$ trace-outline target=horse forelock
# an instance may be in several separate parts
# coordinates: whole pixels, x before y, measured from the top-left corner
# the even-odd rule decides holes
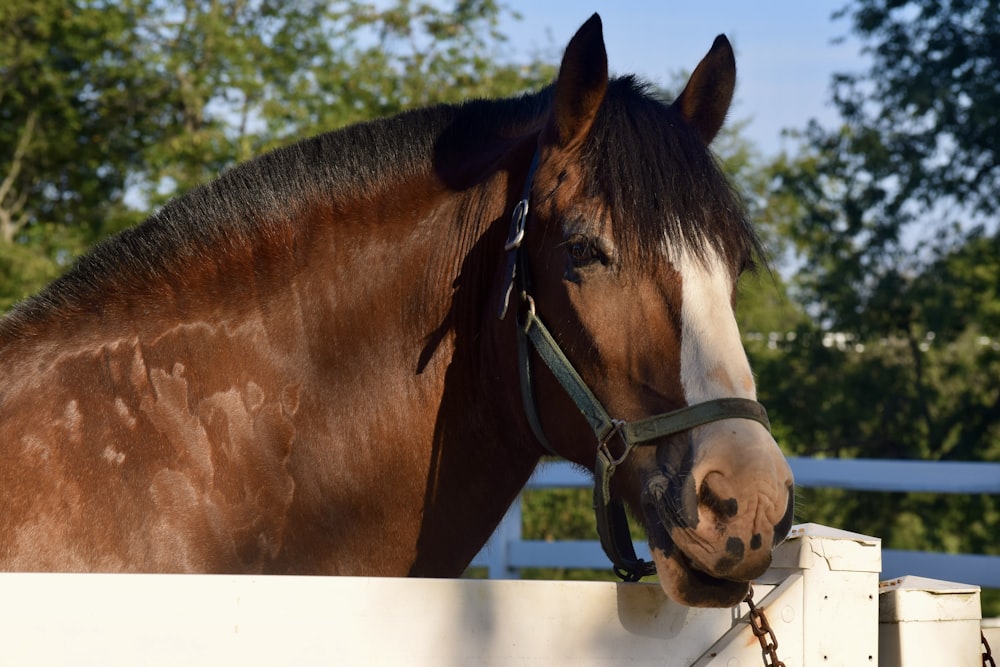
[[[640,266],[662,260],[665,251],[670,261],[677,261],[684,255],[706,261],[719,254],[724,258],[734,275],[763,261],[762,245],[750,222],[743,200],[720,169],[714,156],[676,110],[650,93],[648,85],[628,76],[613,80],[582,151],[587,191],[606,202],[615,244],[625,261]]]

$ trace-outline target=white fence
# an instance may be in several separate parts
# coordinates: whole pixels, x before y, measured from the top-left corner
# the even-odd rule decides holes
[[[729,609],[690,609],[668,601],[659,585],[600,582],[393,579],[387,578],[176,575],[0,574],[0,665],[15,667],[62,665],[103,667],[233,665],[394,665],[446,667],[489,665],[493,667],[655,665],[659,667],[763,665],[761,647],[751,632],[746,604]],[[911,578],[879,587],[880,540],[809,524],[793,528],[791,538],[776,549],[771,568],[754,583],[756,604],[765,611],[778,641],[777,656],[789,666],[879,665],[889,667],[980,666],[979,588]]]
[[[868,491],[921,492],[952,494],[1000,494],[1000,463],[857,459],[821,459],[789,457],[797,486]],[[552,541],[522,540],[520,500],[513,505],[487,545],[473,562],[473,566],[487,567],[491,578],[517,578],[519,569],[532,567],[601,569],[611,567],[598,541]],[[958,581],[987,588],[1000,588],[1000,556],[905,551],[887,549],[882,551],[882,577],[886,579],[907,575],[913,575],[948,581]],[[527,485],[528,489],[592,487],[592,479],[589,474],[566,462],[551,462],[540,467]],[[646,545],[636,543],[636,551],[641,558],[649,559]]]

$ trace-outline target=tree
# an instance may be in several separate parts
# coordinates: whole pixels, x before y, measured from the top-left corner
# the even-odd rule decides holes
[[[287,3],[274,0],[81,0],[70,2],[12,0],[0,7],[0,138],[0,311],[52,279],[95,240],[143,218],[154,208],[235,163],[298,138],[419,105],[488,95],[501,96],[540,86],[555,74],[551,64],[510,62],[499,49],[505,39],[497,27],[508,9],[493,0],[459,0],[447,9],[436,3],[400,0],[375,6],[354,0],[320,3]]]
[[[872,349],[899,348],[879,356],[908,366],[908,380],[896,390],[914,408],[907,429],[919,424],[929,445],[896,453],[933,458],[977,453],[969,442],[955,450],[948,439],[961,422],[973,419],[973,406],[982,403],[986,422],[1000,420],[992,399],[972,399],[979,387],[966,387],[966,400],[950,414],[942,401],[956,395],[943,390],[948,381],[925,349],[953,346],[995,332],[1000,267],[991,253],[999,247],[993,185],[1000,175],[992,143],[978,144],[989,132],[1000,132],[1000,48],[1000,23],[993,0],[953,2],[858,0],[849,14],[874,61],[868,73],[835,76],[834,99],[843,116],[843,126],[828,131],[814,123],[805,131],[802,151],[795,158],[781,157],[771,166],[775,184],[772,199],[788,218],[779,223],[792,239],[802,261],[794,282],[798,295],[823,330],[835,330]],[[991,368],[991,345],[966,360],[981,368]],[[984,127],[966,128],[969,118],[988,119]],[[898,446],[884,443],[873,452],[889,452]],[[970,165],[976,165],[975,182],[968,181]],[[915,227],[933,230],[917,237]],[[980,70],[989,81],[975,80]]]
[[[434,3],[399,0],[379,7],[355,0],[324,3],[290,3],[275,1],[211,0],[207,2],[162,2],[138,27],[144,46],[143,59],[175,84],[165,101],[181,128],[170,140],[151,147],[138,184],[154,205],[207,180],[226,167],[298,138],[411,108],[441,102],[455,102],[472,97],[507,95],[543,85],[554,75],[554,68],[540,63],[516,64],[503,59],[498,47],[507,39],[496,28],[507,9],[491,0],[463,0],[446,9]]]
[[[1000,460],[1000,343],[997,339],[1000,277],[996,146],[1000,134],[1000,15],[995,1],[858,0],[836,15],[848,19],[872,61],[868,71],[834,77],[833,98],[843,122],[831,130],[813,123],[802,132],[799,154],[782,156],[771,165],[774,224],[785,230],[798,257],[791,291],[813,319],[768,348],[751,346],[763,399],[791,452],[819,456],[977,460]],[[1000,504],[991,496],[931,496],[919,494],[869,494],[807,489],[802,517],[882,537],[887,547],[997,554],[995,536],[1000,528]],[[986,603],[1000,609],[1000,597],[994,594]]]
[[[1000,72],[996,66],[1000,52],[1000,2],[990,0],[858,0],[836,16],[849,16],[854,31],[866,44],[864,51],[873,59],[871,68],[866,74],[842,74],[834,79],[834,100],[848,125],[867,130],[857,134],[857,140],[873,142],[863,152],[875,176],[895,174],[893,202],[915,201],[930,209],[944,196],[967,208],[992,217],[1000,204]]]
[[[944,2],[933,0],[859,0],[835,15],[849,20],[872,62],[866,72],[835,75],[832,98],[842,117],[843,125],[830,131],[813,123],[801,136],[806,150],[793,161],[776,165],[776,179],[808,212],[805,223],[791,226],[788,231],[800,250],[808,255],[810,275],[801,275],[801,285],[824,324],[868,333],[904,325],[891,308],[878,323],[858,315],[876,311],[875,304],[891,303],[896,285],[920,273],[941,247],[960,245],[964,234],[981,226],[996,232],[1000,169],[996,153],[1000,140],[1000,15],[995,0],[963,0]]]
[[[0,7],[0,126],[0,279],[0,309],[52,277],[76,254],[126,215],[120,204],[127,173],[141,162],[142,140],[158,140],[161,125],[155,113],[157,97],[163,86],[140,67],[127,29],[139,10],[128,3],[92,2],[76,5],[48,0],[28,2],[16,0]]]

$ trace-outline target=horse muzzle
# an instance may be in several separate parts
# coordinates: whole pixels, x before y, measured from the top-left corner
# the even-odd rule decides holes
[[[689,606],[730,606],[742,600],[748,582],[762,575],[770,565],[773,547],[783,541],[791,526],[794,507],[794,491],[790,469],[772,439],[768,449],[765,443],[717,443],[705,452],[686,457],[686,461],[698,461],[686,470],[670,470],[660,466],[646,477],[642,493],[642,508],[655,564],[664,590],[675,600]],[[735,435],[740,429],[725,427],[726,435]],[[734,456],[733,448],[738,445],[743,456]]]

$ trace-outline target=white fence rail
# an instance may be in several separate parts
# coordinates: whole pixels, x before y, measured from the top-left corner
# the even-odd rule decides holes
[[[834,488],[862,491],[919,492],[954,494],[1000,494],[1000,463],[857,459],[822,459],[789,457],[797,487]],[[490,578],[502,579],[517,578],[519,569],[534,567],[584,569],[601,569],[611,567],[597,540],[561,541],[523,540],[520,499],[512,506],[489,542],[473,562],[473,566],[488,568]],[[988,588],[1000,588],[1000,556],[907,551],[887,549],[882,551],[882,578],[912,575],[948,581],[956,581]],[[528,483],[527,489],[592,487],[590,474],[566,462],[552,462],[540,467]],[[644,544],[636,544],[637,555],[648,560],[650,554]]]
[[[627,665],[718,667],[762,664],[760,647],[752,635],[745,604],[731,609],[689,609],[668,601],[659,585],[603,582],[448,580],[331,577],[45,574],[0,573],[0,665],[18,667],[70,665],[84,667],[251,665],[370,665],[523,667],[529,665],[596,667]],[[926,664],[972,667],[978,662],[955,660],[958,649],[978,658],[978,589],[972,590],[963,636],[950,636],[946,658],[932,656],[931,662],[901,663],[880,655],[880,610],[877,576],[880,565],[878,539],[810,525],[795,528],[795,535],[776,550],[772,567],[755,584],[755,596],[779,639],[779,658],[789,665],[875,665],[898,667]],[[930,623],[920,623],[922,640],[933,630]]]
[[[667,599],[659,585],[569,581],[525,581],[323,577],[0,573],[0,665],[14,667],[62,666],[91,667],[255,665],[402,665],[418,667],[527,667],[610,667],[614,665],[673,667],[725,667],[762,664],[761,647],[753,635],[745,603],[730,609],[687,609]],[[793,527],[791,537],[776,549],[770,569],[754,582],[754,597],[777,637],[777,658],[790,666],[878,665],[882,667],[981,666],[980,590],[976,587],[911,577],[879,584],[880,539],[808,524]]]

